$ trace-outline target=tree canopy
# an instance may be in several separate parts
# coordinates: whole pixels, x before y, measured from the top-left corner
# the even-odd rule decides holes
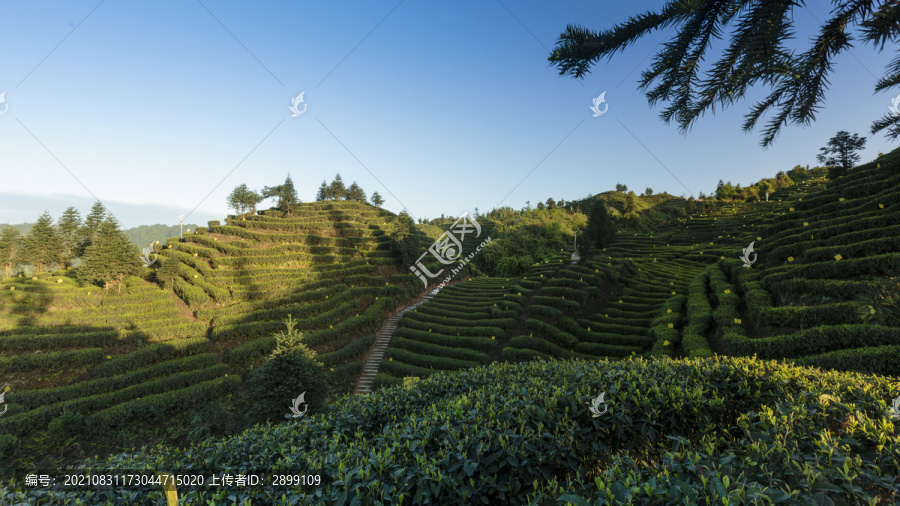
[[[64,268],[71,268],[74,259],[78,252],[79,240],[79,230],[82,225],[80,214],[74,207],[70,206],[64,212],[62,216],[58,221],[57,225],[59,232],[61,247],[61,255]]]
[[[141,270],[140,253],[136,245],[121,232],[118,224],[111,214],[100,225],[99,229],[83,257],[83,262],[78,269],[78,278],[85,284],[97,284],[107,289],[117,284],[120,292],[122,282],[126,277],[139,274]]]
[[[863,149],[867,139],[859,137],[857,133],[851,136],[848,131],[839,131],[835,136],[830,139],[825,147],[820,148],[820,154],[817,155],[817,161],[829,167],[838,168],[830,173],[832,178],[838,177],[847,173],[861,158],[857,151]]]
[[[263,196],[252,190],[245,184],[241,184],[235,188],[226,201],[230,209],[234,209],[239,215],[249,211],[251,214],[255,214],[257,204],[263,200]]]
[[[642,74],[639,87],[644,90],[651,105],[661,100],[671,103],[659,116],[667,123],[675,120],[683,133],[708,109],[725,108],[744,97],[750,88],[760,84],[770,87],[771,93],[751,109],[742,128],[745,132],[753,130],[763,113],[775,107],[779,108],[763,130],[761,145],[770,146],[780,129],[786,124],[809,125],[824,98],[833,64],[840,54],[850,49],[854,38],[847,27],[857,26],[863,42],[883,51],[886,42],[894,42],[900,34],[900,5],[893,1],[859,0],[838,3],[807,50],[798,54],[784,43],[794,37],[794,8],[805,8],[804,3],[791,1],[701,0],[689,2],[669,0],[659,12],[647,11],[599,33],[571,23],[562,34],[548,59],[562,74],[582,79],[601,58],[610,58],[652,31],[675,27],[675,33]],[[711,59],[707,52],[713,42],[723,37],[729,24],[734,28],[731,39],[722,56],[702,77],[700,62]],[[899,56],[889,64],[883,77],[876,83],[874,91],[882,91],[900,85],[900,60]],[[887,128],[888,138],[900,137],[900,116],[886,114],[871,125],[872,134]]]
[[[366,197],[365,193],[359,185],[354,181],[353,181],[351,185],[347,191],[346,198],[348,200],[352,200],[360,202],[366,202]]]
[[[49,212],[44,212],[39,218],[29,233],[25,238],[21,258],[26,260],[35,267],[35,272],[43,272],[45,268],[52,268],[58,266],[62,261],[61,255],[62,247],[59,237],[53,225],[53,220]]]
[[[347,198],[347,190],[345,186],[339,173],[335,177],[330,186],[330,198],[333,200],[339,200]]]
[[[79,240],[77,256],[83,256],[86,250],[90,245],[94,236],[99,230],[100,225],[103,221],[107,212],[101,202],[96,201],[93,205],[89,214],[85,219],[83,224],[79,230]]]
[[[299,203],[299,198],[289,173],[284,183],[274,187],[264,187],[261,195],[263,199],[273,197],[277,198],[277,208],[288,215],[293,214],[297,210]]]

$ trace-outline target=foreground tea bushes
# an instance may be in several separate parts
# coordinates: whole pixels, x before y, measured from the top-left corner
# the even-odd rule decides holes
[[[745,358],[715,358],[680,361],[664,359],[605,362],[541,362],[500,365],[425,378],[410,387],[397,386],[340,401],[320,414],[289,423],[254,427],[241,435],[181,450],[162,447],[85,463],[96,472],[120,470],[185,473],[201,470],[237,473],[303,469],[305,474],[322,476],[321,487],[178,488],[179,500],[189,504],[213,500],[278,504],[332,504],[410,501],[414,503],[476,503],[531,504],[562,500],[586,504],[707,503],[768,501],[810,504],[867,502],[897,494],[900,469],[900,443],[888,414],[889,401],[898,394],[886,378],[800,368]],[[143,503],[163,498],[160,488],[140,492],[117,489],[76,491],[60,495],[43,494],[39,499],[96,504],[112,499]],[[602,391],[609,411],[594,418],[587,407]],[[17,482],[1,492],[11,500]]]

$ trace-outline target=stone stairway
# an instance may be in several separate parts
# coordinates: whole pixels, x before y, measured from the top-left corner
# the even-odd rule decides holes
[[[378,373],[379,365],[383,359],[387,349],[392,340],[393,334],[396,329],[398,324],[404,313],[415,309],[420,305],[431,299],[438,293],[439,289],[435,289],[424,296],[420,301],[403,309],[389,317],[377,334],[376,339],[364,362],[363,371],[358,381],[353,395],[371,394],[372,384],[373,380]]]

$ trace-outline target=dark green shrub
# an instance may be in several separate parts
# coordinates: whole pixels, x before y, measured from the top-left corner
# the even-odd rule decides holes
[[[236,434],[242,427],[240,418],[235,414],[231,396],[224,400],[217,400],[198,410],[194,411],[189,425],[184,432],[190,441],[194,444],[211,437],[220,437]]]
[[[84,430],[86,420],[84,414],[77,411],[66,409],[56,418],[51,421],[48,428],[51,434],[62,439],[66,439],[80,435]]]

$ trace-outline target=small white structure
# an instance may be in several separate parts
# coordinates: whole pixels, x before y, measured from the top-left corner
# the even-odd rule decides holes
[[[571,256],[571,263],[574,264],[578,263],[581,259],[581,257],[576,250]]]

